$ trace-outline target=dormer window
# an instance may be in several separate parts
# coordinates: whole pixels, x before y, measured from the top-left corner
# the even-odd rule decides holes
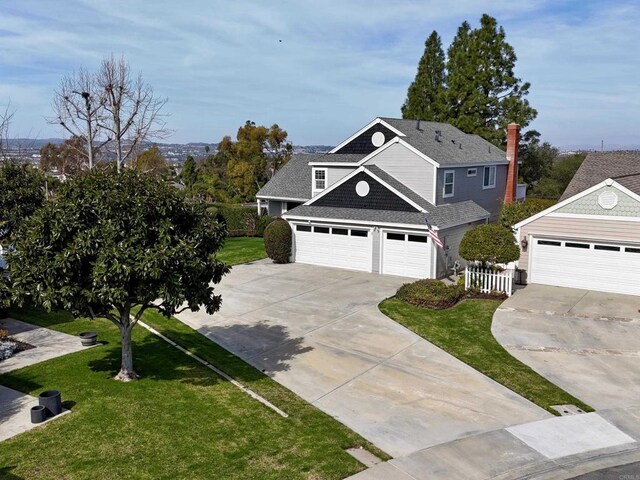
[[[313,190],[317,192],[325,189],[327,182],[327,169],[323,168],[317,168],[313,170],[314,182],[313,186]]]

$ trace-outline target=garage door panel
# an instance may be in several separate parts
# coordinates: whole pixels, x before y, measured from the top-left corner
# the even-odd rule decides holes
[[[426,235],[414,234],[406,234],[398,232],[386,232],[383,237],[382,256],[382,273],[387,274],[419,278],[426,278],[430,277],[431,269],[431,244],[428,240]]]
[[[300,231],[294,224],[295,262],[306,263],[323,266],[352,269],[363,271],[371,271],[372,263],[372,239],[370,233],[365,236],[352,236],[350,227],[303,226],[306,228],[311,227],[312,231]],[[329,233],[321,233],[315,229],[321,230],[329,229]],[[332,233],[332,228],[336,229],[339,233]],[[346,229],[347,235],[343,234]]]
[[[632,247],[611,242],[592,242],[551,239],[534,239],[531,257],[531,283],[536,283],[617,293],[636,295],[640,295],[640,254],[636,252],[637,246]],[[588,248],[576,248],[574,247],[588,245]]]

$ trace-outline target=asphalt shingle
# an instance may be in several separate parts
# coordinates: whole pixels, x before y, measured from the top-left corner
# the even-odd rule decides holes
[[[617,151],[615,152],[595,152],[589,153],[567,187],[560,200],[564,200],[577,194],[609,178],[611,178],[638,194],[640,194],[640,180],[634,176],[640,175],[640,151]]]

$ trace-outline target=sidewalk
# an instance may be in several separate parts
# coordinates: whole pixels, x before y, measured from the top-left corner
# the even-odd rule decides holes
[[[398,457],[352,476],[349,480],[381,480],[385,479],[404,480],[433,480],[459,478],[471,480],[502,479],[565,479],[603,468],[627,463],[640,461],[640,406],[621,409],[607,410],[596,413],[551,418],[468,437],[422,450],[404,457]]]

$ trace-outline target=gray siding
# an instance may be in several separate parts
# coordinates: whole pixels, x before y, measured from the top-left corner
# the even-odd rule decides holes
[[[640,202],[613,186],[605,186],[556,210],[555,213],[571,214],[594,215],[618,217],[640,217]],[[606,209],[599,205],[599,196],[604,193],[613,194],[617,197],[617,204],[612,208]]]
[[[327,187],[329,187],[346,176],[354,171],[356,167],[327,167]]]
[[[436,205],[439,205],[464,201],[471,200],[484,208],[491,213],[491,221],[498,218],[503,203],[506,183],[507,165],[496,165],[496,184],[495,188],[489,189],[483,189],[483,167],[439,168],[437,172],[436,199]],[[454,190],[454,197],[443,198],[444,172],[452,169],[455,173]],[[477,175],[473,177],[467,177],[467,170],[470,168],[477,168]]]
[[[433,203],[433,178],[435,167],[431,164],[411,151],[401,144],[394,144],[370,159],[366,164],[371,164],[376,165],[398,180],[406,186],[429,201]]]
[[[466,267],[466,262],[459,254],[459,249],[462,238],[467,231],[476,225],[486,223],[483,221],[470,222],[471,223],[442,230],[438,232],[440,239],[445,243],[445,250],[437,248],[437,260],[436,269],[438,278],[452,276],[452,268],[456,260],[459,261],[461,268]]]
[[[372,272],[376,273],[380,273],[381,244],[380,237],[381,234],[379,230],[371,230],[373,245],[372,252],[373,250],[373,259]]]
[[[273,217],[277,217],[281,215],[282,213],[282,203],[281,201],[269,200],[268,203],[268,215]]]

